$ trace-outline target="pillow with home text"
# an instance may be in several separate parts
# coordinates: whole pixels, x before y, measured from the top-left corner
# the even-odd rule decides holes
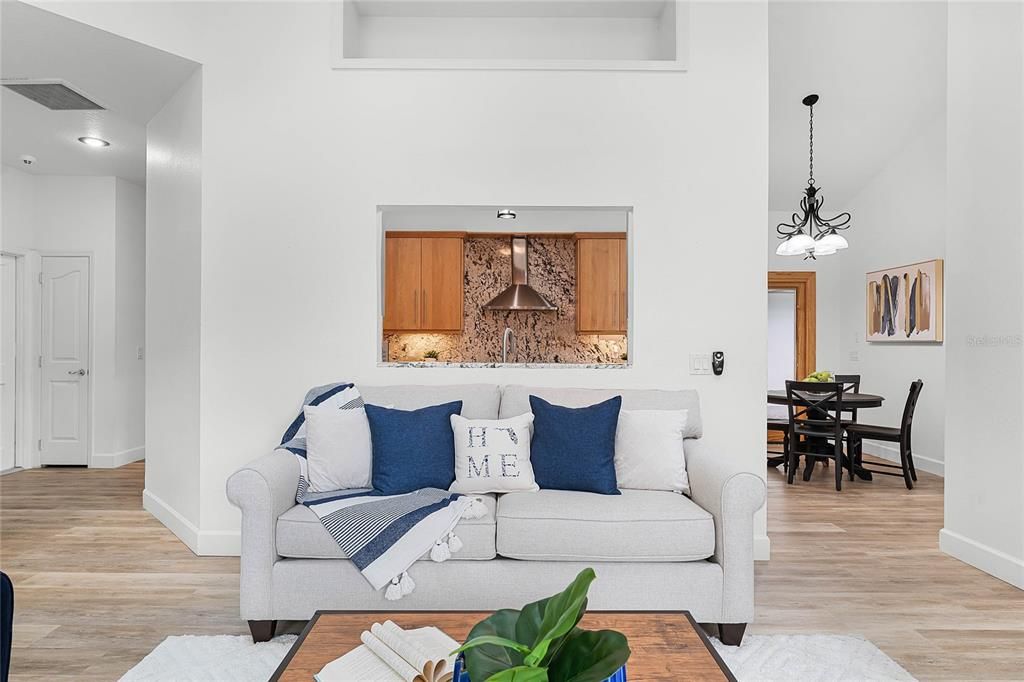
[[[471,420],[455,414],[450,417],[455,442],[455,481],[450,487],[451,492],[472,493],[527,491],[539,491],[530,460],[530,446],[534,414],[528,413],[513,418],[498,420]]]

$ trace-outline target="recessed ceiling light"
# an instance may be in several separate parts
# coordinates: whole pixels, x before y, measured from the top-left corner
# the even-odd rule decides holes
[[[502,219],[516,219],[516,213],[509,209],[502,209],[497,212],[497,218]]]
[[[86,136],[87,137],[79,137],[78,141],[88,146],[95,147],[106,147],[111,144],[107,141],[99,138]]]

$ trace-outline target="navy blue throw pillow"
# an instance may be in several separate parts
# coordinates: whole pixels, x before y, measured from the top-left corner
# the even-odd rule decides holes
[[[534,470],[536,482],[541,489],[571,490],[613,495],[619,495],[614,463],[615,438],[621,403],[621,395],[589,407],[571,408],[552,404],[531,394],[529,398],[534,417],[534,433],[531,444],[531,460]]]
[[[372,441],[372,468],[371,485],[376,492],[386,495],[401,494],[428,487],[447,490],[454,480],[454,440],[450,420],[451,414],[461,414],[462,400],[410,411],[365,405]]]

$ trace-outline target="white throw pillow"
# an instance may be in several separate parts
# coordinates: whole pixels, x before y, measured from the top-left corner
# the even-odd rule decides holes
[[[372,457],[371,435],[365,409],[339,409],[335,406],[304,406],[309,487],[310,492],[323,492],[364,488],[370,488]]]
[[[687,420],[687,410],[620,410],[615,441],[615,465],[617,482],[620,489],[666,490],[689,494],[689,487],[685,464],[683,436]]]
[[[455,480],[450,487],[451,491],[461,493],[477,493],[539,490],[530,460],[530,445],[534,415],[528,413],[515,417],[502,420],[471,420],[458,415],[450,415],[455,445]]]

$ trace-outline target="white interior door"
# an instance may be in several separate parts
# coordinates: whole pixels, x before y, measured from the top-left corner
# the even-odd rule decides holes
[[[87,465],[89,454],[89,403],[90,399],[89,352],[90,333],[89,304],[89,258],[82,256],[46,256],[42,258],[41,361],[41,424],[40,463],[46,465]]]
[[[3,254],[0,258],[0,471],[12,470],[16,465],[16,421],[18,378],[16,370],[17,364],[17,331],[18,309],[17,282],[17,261],[15,257]]]

